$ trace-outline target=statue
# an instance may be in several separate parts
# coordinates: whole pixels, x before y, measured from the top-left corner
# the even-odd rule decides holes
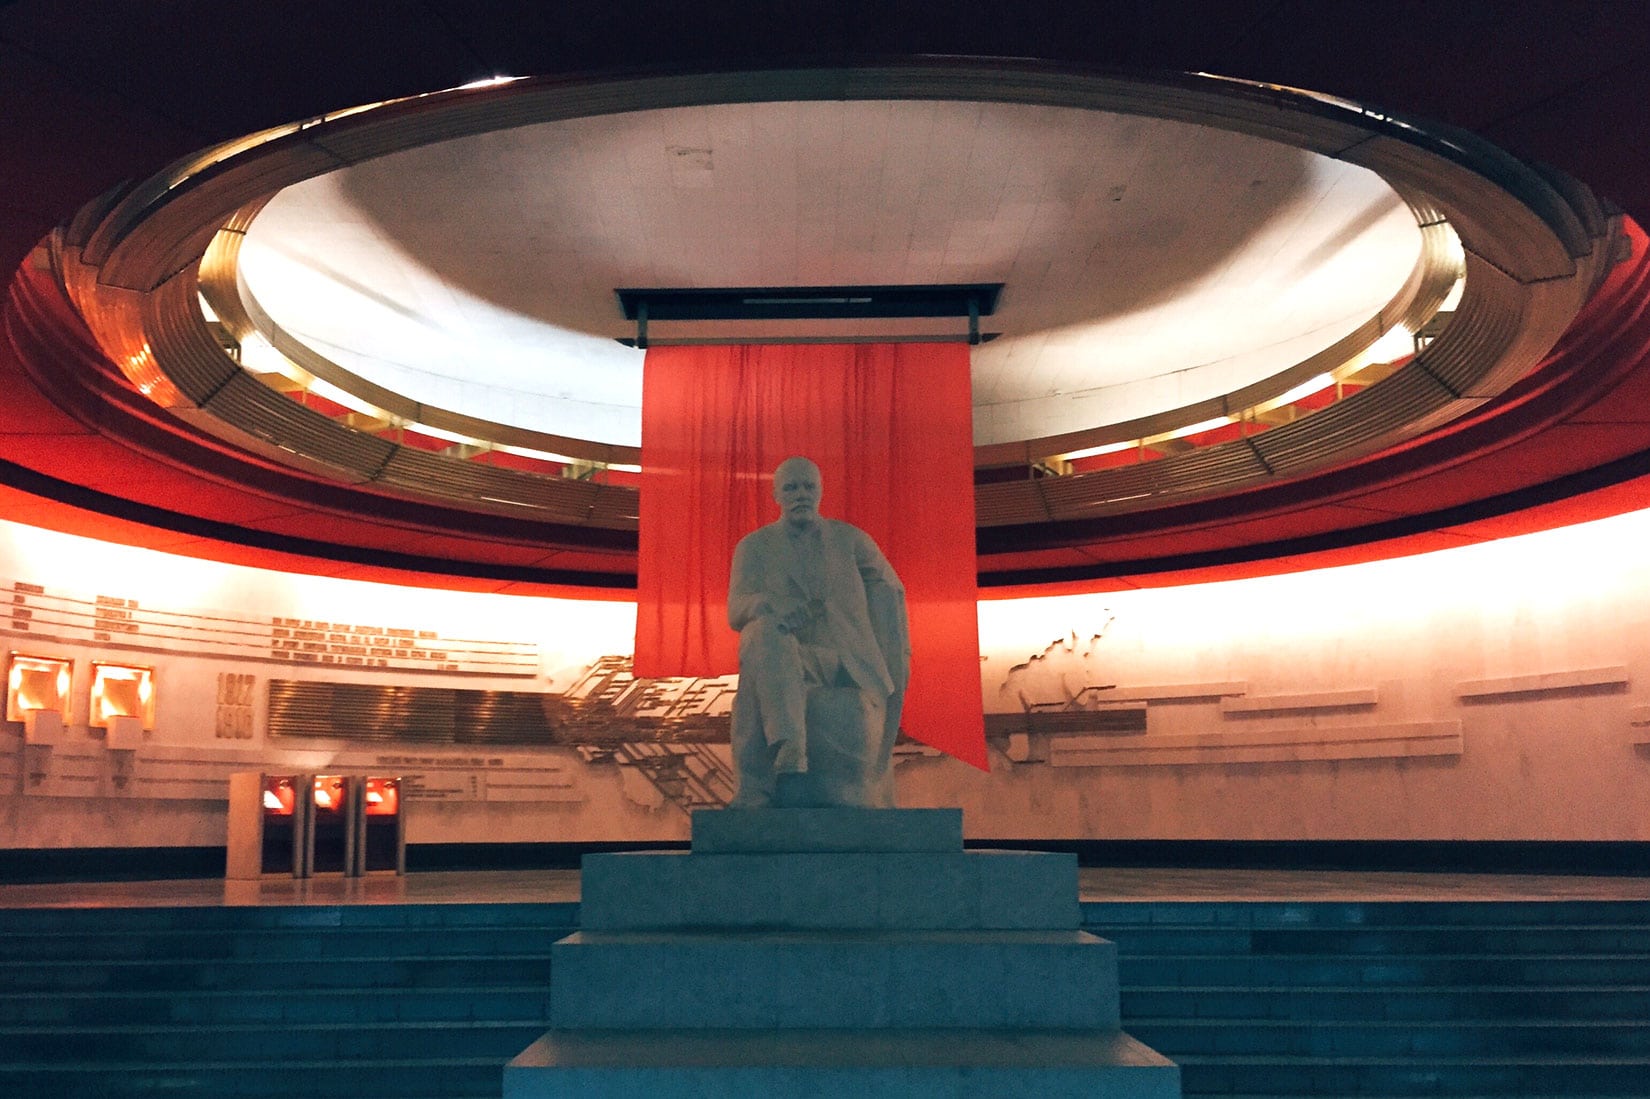
[[[728,609],[730,626],[739,632],[740,685],[732,716],[733,759],[740,786],[731,808],[826,806],[894,807],[890,759],[909,675],[910,647],[903,585],[871,537],[849,523],[820,517],[818,509],[822,488],[819,469],[807,458],[791,457],[774,474],[774,497],[781,509],[780,519],[745,536],[736,547],[731,571]]]

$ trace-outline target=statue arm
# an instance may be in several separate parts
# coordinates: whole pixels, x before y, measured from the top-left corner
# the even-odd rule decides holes
[[[910,674],[910,639],[904,586],[872,538],[862,532],[856,542],[857,565],[865,589],[872,630],[898,694],[902,693]]]
[[[818,613],[806,600],[789,593],[771,590],[769,579],[772,570],[763,562],[763,553],[773,553],[772,543],[765,545],[748,536],[736,546],[730,577],[728,605],[729,626],[738,632],[764,616],[773,618],[782,629],[790,631],[800,630]]]
[[[760,587],[759,571],[756,566],[755,554],[750,547],[749,539],[740,541],[736,547],[731,568],[728,603],[728,621],[731,628],[738,631],[770,609],[766,598]]]

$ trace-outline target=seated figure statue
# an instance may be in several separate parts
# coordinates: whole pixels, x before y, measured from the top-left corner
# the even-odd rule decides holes
[[[731,808],[826,806],[893,807],[893,786],[890,762],[911,663],[903,586],[872,538],[851,524],[819,516],[822,485],[818,468],[808,458],[792,457],[775,471],[773,492],[781,512],[780,519],[745,536],[736,547],[730,578],[729,623],[739,634],[740,681],[732,718],[733,761],[740,786]]]

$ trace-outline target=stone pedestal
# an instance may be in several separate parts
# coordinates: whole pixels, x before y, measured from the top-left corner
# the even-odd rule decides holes
[[[768,809],[696,812],[691,853],[591,855],[584,858],[581,930],[553,947],[552,1029],[505,1068],[505,1099],[575,1096],[980,1096],[1025,1095],[1167,1099],[1180,1096],[1178,1068],[1119,1030],[1116,955],[1112,944],[1079,930],[1076,860],[1070,855],[962,850],[961,810]]]

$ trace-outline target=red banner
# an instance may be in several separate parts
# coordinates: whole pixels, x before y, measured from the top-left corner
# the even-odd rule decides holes
[[[982,769],[987,767],[979,678],[969,347],[960,343],[910,344],[732,345],[650,348],[645,361],[635,671],[641,677],[726,675],[737,669],[737,636],[726,624],[727,585],[734,546],[747,533],[778,518],[770,477],[778,463],[794,454],[811,458],[822,472],[822,515],[851,522],[873,536],[906,586],[913,650],[913,673],[901,725],[910,736]]]

